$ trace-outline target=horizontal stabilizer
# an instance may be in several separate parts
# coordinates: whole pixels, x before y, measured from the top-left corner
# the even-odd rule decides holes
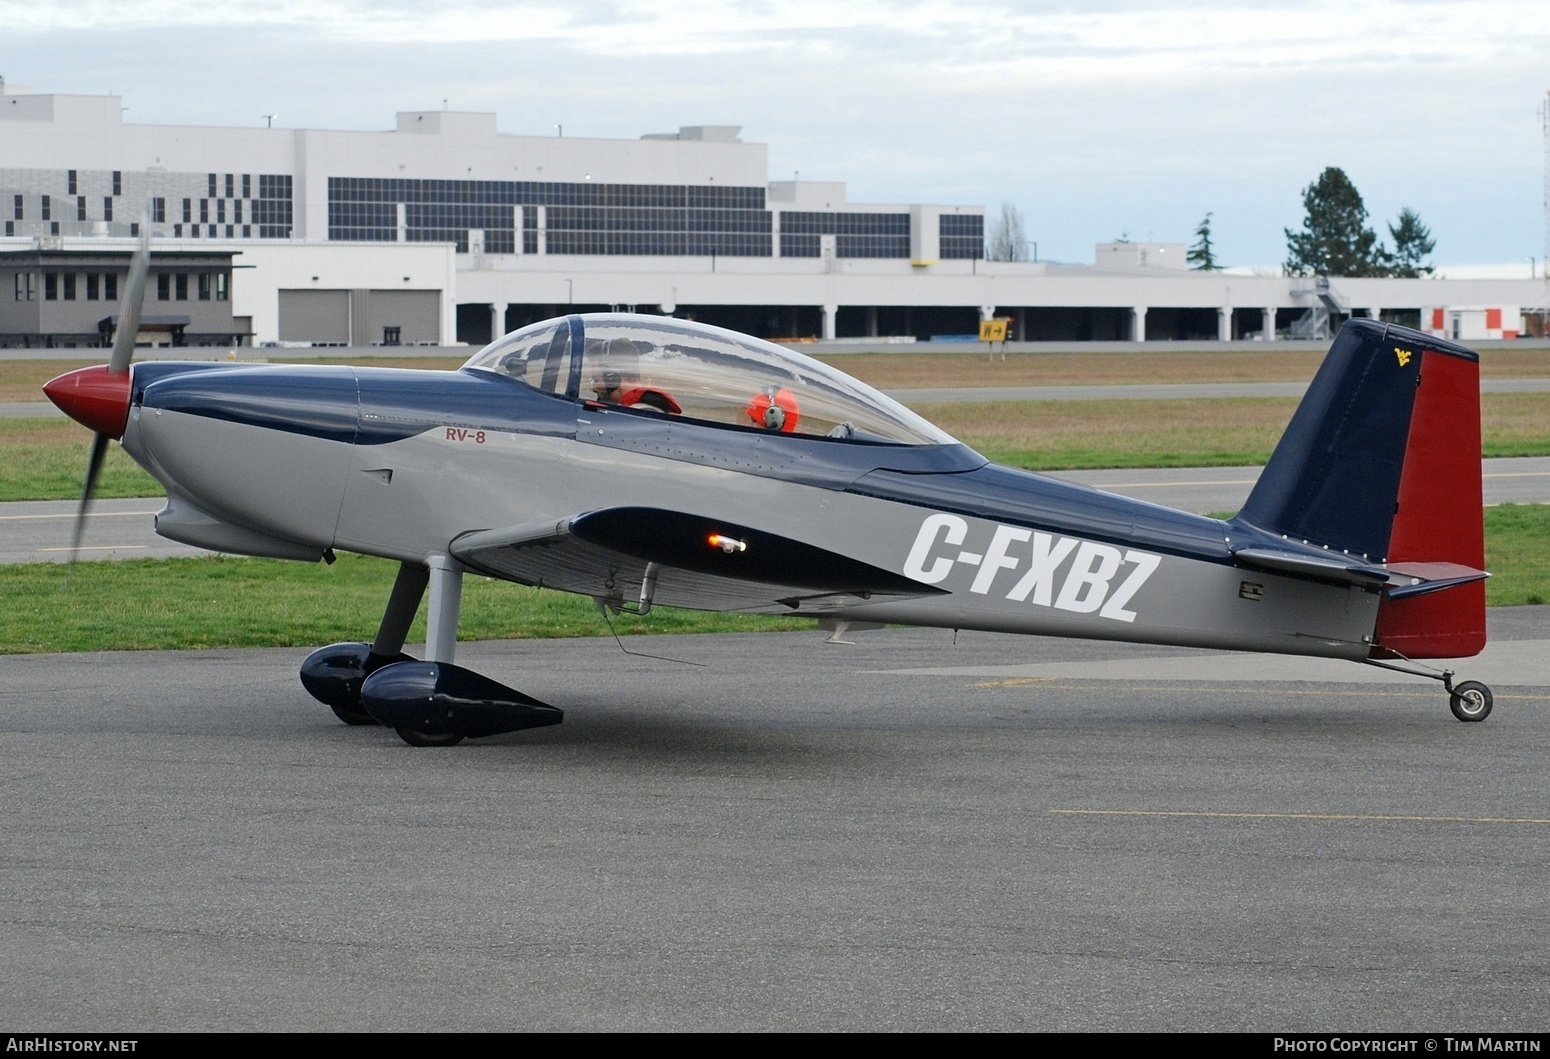
[[[1416,562],[1391,564],[1389,568],[1396,576],[1390,579],[1390,586],[1385,594],[1388,599],[1400,599],[1427,594],[1449,588],[1482,581],[1491,576],[1488,572],[1452,562]]]
[[[1352,560],[1340,554],[1326,555],[1255,548],[1242,548],[1233,553],[1234,560],[1243,565],[1266,571],[1342,583],[1376,586],[1386,583],[1389,579],[1388,571],[1381,566]]]
[[[1482,580],[1490,576],[1487,572],[1452,562],[1415,562],[1380,565],[1355,562],[1339,554],[1315,554],[1257,548],[1243,548],[1232,553],[1236,562],[1251,568],[1328,582],[1383,588],[1385,599],[1400,599],[1422,595]]]

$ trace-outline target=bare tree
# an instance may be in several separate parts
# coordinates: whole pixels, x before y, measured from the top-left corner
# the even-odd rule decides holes
[[[1026,236],[1023,218],[1019,208],[1010,202],[1002,202],[999,213],[991,222],[986,239],[986,259],[992,261],[1025,261],[1029,259],[1029,243]]]

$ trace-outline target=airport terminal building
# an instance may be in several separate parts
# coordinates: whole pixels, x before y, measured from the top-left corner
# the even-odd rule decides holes
[[[1099,244],[1093,266],[984,261],[985,209],[979,205],[851,203],[842,182],[769,180],[766,145],[741,141],[736,126],[690,126],[633,140],[501,135],[493,113],[401,112],[387,132],[126,124],[119,97],[37,94],[0,83],[0,284],[0,345],[79,345],[100,338],[143,215],[156,238],[146,311],[176,344],[307,343],[328,345],[481,343],[526,323],[566,312],[620,309],[685,316],[770,338],[939,338],[975,334],[982,319],[1006,317],[1015,340],[1226,340],[1325,331],[1343,315],[1372,315],[1472,340],[1542,332],[1543,282],[1526,280],[1302,279],[1189,271],[1183,244]]]

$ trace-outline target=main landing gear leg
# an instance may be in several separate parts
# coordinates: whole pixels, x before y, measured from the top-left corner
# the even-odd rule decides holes
[[[1366,664],[1416,676],[1440,680],[1449,694],[1449,707],[1456,719],[1463,722],[1481,722],[1490,714],[1493,704],[1491,689],[1479,681],[1466,681],[1455,685],[1453,681],[1454,671],[1446,670],[1439,673],[1401,667],[1371,659],[1365,659]]]
[[[361,701],[365,710],[378,721],[394,728],[405,741],[417,747],[454,745],[463,739],[561,723],[563,712],[511,688],[453,664],[460,611],[463,566],[450,556],[435,553],[426,559],[429,596],[426,662],[406,661],[388,664],[368,675],[361,687]]]
[[[370,649],[370,658],[378,661],[373,670],[392,661],[413,660],[401,653],[411,625],[425,593],[430,573],[427,567],[418,564],[402,563],[400,567],[376,637]]]
[[[427,637],[427,661],[452,663],[455,655],[457,630],[460,614],[463,566],[449,556],[439,554],[429,557],[430,596]]]
[[[428,574],[430,585],[426,651],[428,663],[452,663],[456,648],[456,636],[461,606],[462,566],[449,556],[437,554],[429,557]],[[462,730],[431,731],[426,727],[412,723],[395,727],[400,737],[414,747],[453,746],[462,740],[465,734]]]
[[[302,665],[300,677],[305,689],[316,698],[330,707],[339,719],[350,725],[375,725],[380,723],[364,709],[361,699],[361,687],[366,677],[384,666],[413,659],[401,650],[425,592],[430,572],[424,565],[406,562],[401,564],[375,640],[371,645],[350,642],[335,644],[314,651]]]

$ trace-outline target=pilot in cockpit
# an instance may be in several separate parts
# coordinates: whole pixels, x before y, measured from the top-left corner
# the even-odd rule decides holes
[[[639,351],[629,338],[617,337],[610,340],[601,356],[589,357],[593,361],[590,385],[597,401],[631,408],[648,409],[668,414],[680,414],[682,409],[667,392],[642,384]]]
[[[795,433],[801,416],[796,396],[786,387],[767,385],[750,400],[745,410],[748,417],[755,425],[771,431],[790,433]]]

